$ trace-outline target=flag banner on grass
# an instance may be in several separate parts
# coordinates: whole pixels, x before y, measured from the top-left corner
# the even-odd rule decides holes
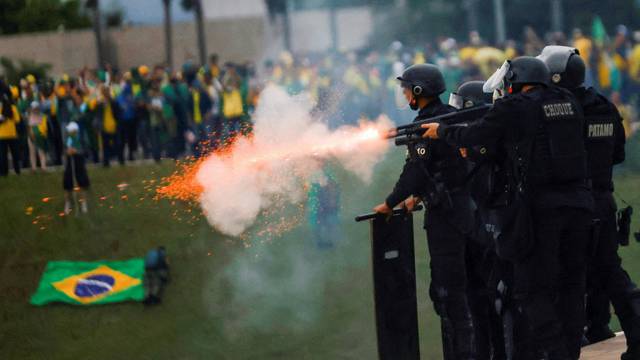
[[[29,302],[33,305],[43,305],[53,302],[62,302],[79,305],[88,305],[130,301],[142,301],[144,297],[143,279],[144,273],[144,259],[138,258],[130,260],[118,261],[88,262],[54,261],[48,262],[38,288]]]

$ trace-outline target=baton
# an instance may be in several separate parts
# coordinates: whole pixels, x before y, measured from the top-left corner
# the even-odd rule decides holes
[[[356,222],[360,222],[362,221],[374,219],[378,217],[384,217],[388,216],[386,214],[378,213],[367,213],[369,214],[364,214],[356,216],[355,219]],[[408,213],[407,209],[404,206],[403,208],[399,208],[393,209],[391,216],[404,215]],[[412,211],[419,211],[423,209],[423,205],[416,205],[413,209]]]

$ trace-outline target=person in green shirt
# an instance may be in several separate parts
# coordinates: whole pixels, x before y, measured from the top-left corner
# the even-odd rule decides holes
[[[152,82],[148,92],[147,110],[149,114],[149,132],[152,157],[158,163],[160,162],[162,153],[164,146],[170,137],[168,130],[170,125],[175,125],[175,115],[172,106],[165,98],[163,94],[160,90],[160,82],[156,80]]]

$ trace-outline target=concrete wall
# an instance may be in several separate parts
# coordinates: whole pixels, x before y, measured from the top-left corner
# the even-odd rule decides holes
[[[373,30],[374,24],[374,17],[370,8],[364,7],[342,8],[337,14],[338,49],[343,50],[357,49],[367,45],[370,36]]]
[[[222,18],[251,17],[263,17],[267,15],[267,8],[264,0],[203,0],[202,3],[204,16],[210,20]]]
[[[291,16],[290,21],[291,45],[294,52],[320,51],[331,48],[331,35],[329,21],[329,12],[324,10],[308,10],[296,12]]]
[[[61,32],[30,34],[26,34],[0,37],[0,56],[6,57],[14,60],[23,59],[27,59],[51,64],[53,73],[72,72],[85,66],[94,66],[96,63],[96,54],[94,37],[92,31],[74,31],[72,32]]]
[[[95,37],[91,30],[25,34],[8,36],[0,36],[0,55],[14,60],[27,59],[51,64],[53,76],[65,73],[73,74],[85,66],[93,68],[97,63],[96,58]],[[217,52],[223,61],[256,61],[262,57],[264,44],[264,19],[256,17],[247,18],[221,19],[206,21],[207,53]],[[164,62],[164,30],[162,26],[137,26],[108,30],[105,49],[108,60],[123,69],[142,64],[152,65]],[[187,59],[197,59],[197,42],[194,23],[175,23],[173,27],[173,51],[174,65],[179,66]]]
[[[218,53],[223,61],[243,62],[249,60],[254,61],[262,57],[264,38],[264,23],[261,18],[252,17],[240,19],[222,19],[205,22],[207,54]],[[122,67],[128,67],[140,64],[156,64],[164,61],[164,29],[159,26],[149,26],[145,27],[133,27],[110,31],[110,38],[113,42],[117,63]],[[176,23],[173,27],[173,56],[174,66],[179,66],[189,59],[197,62],[198,56],[196,31],[194,23]]]
[[[315,10],[295,11],[291,17],[291,25],[292,47],[294,51],[321,51],[329,49],[332,45],[331,41],[330,18],[329,10]],[[365,46],[373,29],[373,15],[371,9],[367,7],[353,7],[339,9],[336,13],[337,37],[337,46],[338,50],[347,50],[356,49]]]
[[[222,61],[244,62],[248,60],[259,62],[263,59],[276,57],[284,48],[282,17],[270,21],[266,14],[258,15],[265,9],[250,7],[255,0],[237,0],[245,13],[253,15],[244,17],[229,13],[230,9],[221,7],[214,17],[215,7],[208,7],[205,28],[207,40],[207,54],[218,53]],[[97,62],[93,30],[82,30],[0,36],[0,55],[13,59],[27,59],[51,64],[54,77],[63,73],[73,74],[85,66],[94,68]],[[105,33],[105,51],[107,60],[123,69],[142,64],[152,65],[164,62],[164,31],[162,25],[150,25],[112,29]],[[323,51],[332,47],[329,24],[329,12],[325,10],[295,11],[291,17],[291,36],[293,52]],[[365,46],[373,27],[373,15],[368,7],[341,8],[337,13],[338,50],[350,50]],[[197,60],[197,43],[194,22],[174,23],[173,30],[173,52],[174,66],[178,67],[188,59]]]

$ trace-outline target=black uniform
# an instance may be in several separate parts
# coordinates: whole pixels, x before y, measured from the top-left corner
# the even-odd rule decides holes
[[[515,294],[531,330],[533,345],[537,358],[561,359],[578,358],[582,334],[585,281],[586,242],[591,219],[592,199],[586,183],[585,152],[580,133],[584,120],[581,109],[572,95],[563,89],[536,87],[527,92],[511,95],[495,102],[493,109],[482,120],[467,126],[441,126],[438,130],[438,136],[449,143],[467,147],[482,144],[497,146],[498,158],[503,159],[503,169],[509,168],[509,164],[524,163],[527,169],[524,190],[531,206],[534,235],[534,245],[525,256],[514,262]],[[524,358],[516,355],[516,359]]]
[[[589,176],[592,184],[595,207],[596,229],[590,249],[588,280],[587,317],[589,328],[587,336],[591,342],[602,340],[603,331],[607,329],[610,318],[609,303],[610,299],[624,331],[629,345],[640,343],[640,293],[621,264],[621,260],[617,253],[618,245],[616,234],[616,205],[613,195],[612,166],[624,162],[625,154],[624,148],[625,142],[624,129],[622,125],[622,119],[614,105],[591,88],[581,88],[574,89],[574,93],[583,106],[585,114]]]
[[[465,187],[466,163],[456,148],[438,140],[430,140],[409,145],[409,155],[393,191],[386,199],[386,203],[392,207],[398,204],[411,195],[419,196],[426,201],[427,208],[424,226],[427,232],[428,246],[431,258],[431,276],[430,295],[442,323],[444,359],[474,359],[475,348],[472,319],[469,308],[467,296],[467,278],[465,262],[465,249],[473,222],[472,207],[468,191]],[[437,98],[420,111],[416,121],[456,111],[453,107],[444,104]]]
[[[498,275],[497,258],[491,237],[490,228],[485,225],[486,214],[484,205],[490,192],[493,172],[491,160],[494,152],[484,146],[478,146],[464,150],[469,164],[469,188],[472,199],[475,205],[475,218],[474,231],[472,237],[473,241],[467,242],[466,261],[468,284],[467,294],[475,329],[476,353],[478,360],[501,360],[507,358],[502,319],[496,309],[496,302],[498,298],[498,281],[502,279],[502,275]],[[461,85],[450,97],[449,104],[460,110],[465,110],[484,105],[493,103],[491,96],[483,91],[484,81],[470,81]],[[480,115],[471,121],[480,120]]]

